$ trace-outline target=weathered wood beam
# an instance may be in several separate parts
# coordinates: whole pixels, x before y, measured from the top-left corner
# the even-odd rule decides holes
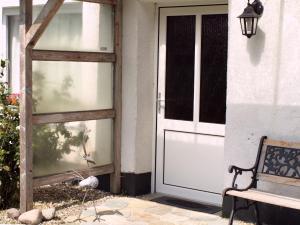
[[[42,61],[65,61],[86,62],[115,62],[117,56],[113,53],[107,53],[89,52],[69,51],[63,51],[43,50],[33,50],[32,54],[32,58],[33,60]]]
[[[64,173],[46,176],[40,177],[35,177],[33,183],[34,187],[38,187],[40,186],[53,184],[61,182],[72,179],[77,177],[76,173],[72,171],[67,171],[69,172]],[[109,164],[107,165],[95,167],[89,169],[81,170],[77,170],[75,171],[84,177],[93,176],[103,175],[106,174],[110,174],[114,172],[114,166],[113,164]]]
[[[30,28],[26,35],[26,46],[30,46],[33,48],[47,27],[51,20],[55,15],[61,6],[63,4],[64,0],[48,0],[46,4],[44,6],[42,10]]]
[[[76,1],[88,2],[102,4],[106,4],[115,5],[116,4],[116,0],[78,0]]]
[[[96,120],[114,118],[115,116],[115,110],[110,109],[108,110],[97,110],[91,111],[73,112],[53,113],[41,114],[37,114],[33,115],[33,124],[37,124],[58,123],[70,122],[79,121]]]
[[[121,134],[122,112],[122,0],[117,0],[117,3],[115,7],[115,18],[114,22],[115,32],[115,48],[116,58],[114,80],[114,108],[116,111],[116,116],[114,122],[114,164],[115,170],[113,174],[111,174],[111,189],[110,187],[112,193],[120,193],[121,189]]]
[[[32,62],[31,55],[32,49],[26,46],[26,35],[32,23],[32,0],[20,0],[20,68],[20,88],[21,92],[20,101],[20,207],[21,213],[32,209],[33,205],[33,195],[32,172]]]

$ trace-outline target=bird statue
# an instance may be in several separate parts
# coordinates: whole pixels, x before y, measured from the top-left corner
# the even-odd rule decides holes
[[[81,203],[81,205],[84,205],[86,198],[90,190],[95,189],[98,187],[99,183],[99,181],[97,177],[93,176],[90,176],[84,179],[81,176],[81,180],[78,185],[79,185],[80,188],[84,188],[85,190],[85,194]],[[96,221],[96,220],[100,221],[100,218],[97,212],[96,206],[94,201],[92,198],[92,201],[95,213],[95,217],[94,221]],[[83,220],[80,218],[83,210],[81,210],[79,215],[78,216],[77,220]]]
[[[75,172],[75,177],[79,178],[80,181],[78,185],[79,185],[80,188],[84,188],[85,190],[85,194],[82,201],[81,205],[83,205],[88,194],[90,190],[98,188],[99,182],[98,178],[94,176],[90,176],[86,178],[85,178],[80,174],[77,171],[73,170],[74,174]],[[82,146],[84,155],[80,157],[82,157],[84,161],[86,161],[88,169],[90,166],[90,164],[95,165],[96,163],[87,151],[86,146],[85,146],[89,138],[87,134],[87,129],[84,129],[81,133],[80,131],[80,135],[82,138]],[[94,199],[92,199],[93,205],[95,212],[95,217],[94,221],[98,220],[99,222],[100,220],[100,218],[98,214],[97,215],[97,210],[95,204]],[[77,220],[81,220],[82,209],[77,219]]]
[[[97,177],[93,176],[89,176],[89,177],[79,182],[79,186],[82,187],[90,188],[95,189],[98,187],[99,183],[99,181]]]
[[[86,178],[83,177],[80,173],[73,169],[73,173],[74,179],[72,183],[74,182],[74,184],[78,184],[79,188],[82,188],[85,192],[81,205],[82,206],[84,205],[86,198],[90,190],[95,189],[97,188],[100,182],[99,182],[98,178],[94,176],[90,176]],[[96,165],[96,163],[88,152],[85,146],[89,138],[90,137],[86,134],[89,132],[85,126],[79,133],[79,135],[81,138],[81,146],[83,151],[83,155],[79,155],[81,156],[83,161],[85,161],[88,169],[89,169],[91,165]],[[100,216],[98,215],[97,210],[94,199],[92,198],[93,205],[95,212],[95,218],[93,222],[97,220],[100,222]],[[83,211],[87,207],[82,207],[85,208],[81,210],[76,220],[72,222],[79,221],[83,221],[85,220],[81,219],[81,215]]]

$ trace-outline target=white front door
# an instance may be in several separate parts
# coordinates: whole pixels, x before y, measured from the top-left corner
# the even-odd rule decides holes
[[[160,8],[159,41],[159,63],[157,107],[157,152],[156,175],[156,191],[161,193],[203,202],[220,205],[222,200],[221,194],[223,187],[223,161],[225,128],[226,94],[227,50],[228,19],[226,5],[211,6],[164,8]]]

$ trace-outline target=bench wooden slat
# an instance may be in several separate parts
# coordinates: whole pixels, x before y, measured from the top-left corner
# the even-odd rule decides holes
[[[259,173],[258,172],[257,177],[260,181],[264,181],[268,182],[277,183],[290,186],[296,186],[300,187],[300,179],[285,177],[280,177],[268,174]]]
[[[300,199],[293,198],[280,195],[273,194],[266,192],[259,191],[251,189],[250,190],[241,192],[232,190],[227,192],[226,194],[229,195],[238,197],[250,200],[267,203],[269,204],[276,205],[284,207],[296,209],[300,210]]]
[[[278,146],[278,147],[293,148],[300,149],[300,143],[298,142],[290,142],[278,140],[266,139],[264,142],[265,145]]]

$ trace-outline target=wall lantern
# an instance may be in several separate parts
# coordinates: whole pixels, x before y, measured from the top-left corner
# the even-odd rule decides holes
[[[258,20],[261,16],[264,10],[264,8],[260,0],[256,0],[251,4],[250,5],[250,0],[248,0],[248,4],[243,13],[239,16],[237,17],[240,19],[242,34],[248,37],[249,38],[251,38],[251,36],[256,35]]]

